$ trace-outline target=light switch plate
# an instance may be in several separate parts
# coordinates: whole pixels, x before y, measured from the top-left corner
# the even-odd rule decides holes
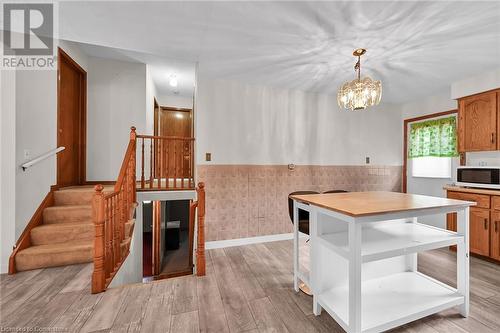
[[[26,160],[30,159],[31,155],[30,150],[26,149],[24,151],[24,159]]]
[[[206,161],[211,161],[211,153],[206,153]]]
[[[366,164],[370,164],[370,157],[365,157],[365,162]]]

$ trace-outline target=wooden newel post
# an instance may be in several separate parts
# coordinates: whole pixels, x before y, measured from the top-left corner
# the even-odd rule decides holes
[[[132,167],[131,177],[132,181],[132,194],[132,202],[136,203],[136,144],[137,140],[136,127],[132,126],[131,128],[130,137],[130,141],[134,142],[133,148],[134,146],[133,153],[132,152],[133,156],[131,159]],[[142,163],[141,167],[144,168],[144,163]]]
[[[205,212],[205,185],[203,182],[199,182],[197,190],[198,202],[198,228],[197,241],[196,260],[197,258],[196,268],[197,276],[204,276],[206,272],[205,245],[205,232],[204,228]]]
[[[105,259],[104,255],[105,251],[105,219],[103,186],[99,184],[95,186],[95,193],[92,200],[92,218],[94,223],[95,229],[94,252],[94,269],[92,277],[92,293],[99,293],[105,290],[105,272],[104,268],[105,264]]]

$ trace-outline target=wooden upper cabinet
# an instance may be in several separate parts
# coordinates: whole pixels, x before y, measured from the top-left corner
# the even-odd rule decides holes
[[[459,99],[458,126],[458,148],[460,152],[473,151],[482,151],[497,150],[500,145],[497,136],[497,125],[500,120],[498,114],[497,91],[493,91]]]

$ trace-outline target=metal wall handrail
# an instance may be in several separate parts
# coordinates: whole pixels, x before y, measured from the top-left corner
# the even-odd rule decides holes
[[[26,171],[26,169],[40,162],[45,159],[62,151],[66,148],[62,146],[57,148],[56,148],[45,153],[21,165],[21,168],[24,170],[22,171]]]

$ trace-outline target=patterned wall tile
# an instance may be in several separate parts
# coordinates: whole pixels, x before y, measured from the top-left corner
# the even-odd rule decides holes
[[[336,189],[341,189],[351,191],[372,191],[376,190],[393,191],[400,191],[402,166],[296,166],[294,171],[289,171],[286,165],[259,166],[255,165],[201,165],[197,167],[198,180],[206,183],[206,241],[234,239],[292,232],[292,225],[289,218],[287,198],[289,193],[299,190],[312,190],[320,192]]]

